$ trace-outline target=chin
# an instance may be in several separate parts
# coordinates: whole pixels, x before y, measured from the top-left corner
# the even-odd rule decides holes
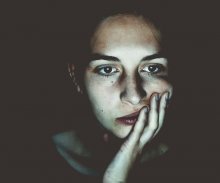
[[[121,139],[123,139],[127,137],[128,137],[128,136],[130,133],[132,129],[131,125],[130,127],[119,128],[121,129],[114,131],[116,132],[113,132],[115,136]]]

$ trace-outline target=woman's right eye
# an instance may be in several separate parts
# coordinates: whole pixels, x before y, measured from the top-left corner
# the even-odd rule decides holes
[[[99,66],[101,67],[97,67],[96,70],[97,73],[103,76],[110,76],[119,71],[118,70],[118,69],[112,66]]]

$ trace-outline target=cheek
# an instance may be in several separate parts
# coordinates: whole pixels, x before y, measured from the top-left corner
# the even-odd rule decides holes
[[[107,78],[103,79],[99,77],[91,77],[87,79],[86,86],[87,92],[91,102],[92,102],[93,105],[99,105],[108,106],[108,104],[111,104],[115,101],[117,92],[119,89],[115,83],[116,83],[114,79],[109,79]]]
[[[164,80],[155,80],[153,81],[152,81],[148,83],[145,84],[144,87],[149,96],[150,96],[154,93],[163,93],[167,91],[169,91],[172,95],[172,85],[168,82]]]
[[[91,85],[95,88],[94,89],[98,87],[96,86],[100,86],[100,88],[112,87],[113,86],[117,83],[118,77],[119,76],[101,76],[97,74],[87,73],[85,77],[85,85],[87,86]]]
[[[93,111],[97,119],[102,123],[106,123],[105,121],[109,119],[113,111],[111,110],[114,109],[116,106],[117,102],[115,93],[116,93],[114,88],[112,85],[111,87],[107,84],[106,83],[98,82],[90,81],[92,82],[88,82],[87,87],[87,91],[92,108]]]
[[[108,95],[108,97],[110,97],[109,93],[114,93],[117,89],[117,77],[113,77],[97,76],[90,74],[89,73],[85,79],[85,83],[87,90],[88,94],[93,93],[95,94],[93,95]]]

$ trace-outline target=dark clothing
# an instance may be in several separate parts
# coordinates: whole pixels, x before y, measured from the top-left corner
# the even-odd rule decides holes
[[[47,142],[45,139],[43,144],[34,144],[31,149],[23,149],[23,151],[15,157],[10,160],[10,166],[7,167],[6,178],[3,182],[14,182],[47,183],[74,183],[72,182],[87,183],[95,182],[97,183],[102,182],[102,177],[84,176],[77,172],[71,167],[68,164],[58,153],[48,137]],[[201,161],[197,161],[183,156],[184,153],[180,155],[176,150],[172,149],[165,154],[148,162],[138,166],[132,171],[130,176],[128,182],[133,182],[137,183],[146,182],[154,183],[161,182],[177,183],[186,182],[210,182],[212,183],[217,182],[217,170],[215,166],[209,162],[204,160],[201,165]]]

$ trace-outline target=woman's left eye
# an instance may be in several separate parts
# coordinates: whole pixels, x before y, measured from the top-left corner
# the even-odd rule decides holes
[[[114,67],[110,66],[100,66],[102,67],[98,67],[96,70],[97,73],[104,76],[110,76],[119,71]]]
[[[165,70],[164,66],[160,64],[151,64],[153,65],[149,65],[145,67],[140,71],[142,72],[146,72],[155,74],[161,72]]]

